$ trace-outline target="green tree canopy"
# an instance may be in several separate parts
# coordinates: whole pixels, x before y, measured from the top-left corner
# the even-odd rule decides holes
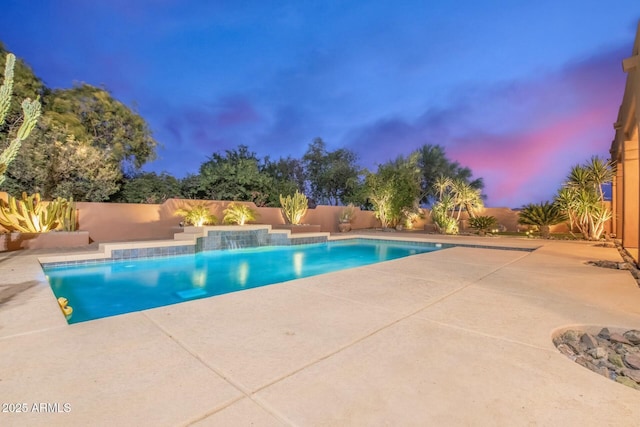
[[[262,165],[254,152],[250,152],[247,146],[241,145],[237,149],[226,150],[224,154],[214,153],[200,168],[200,178],[199,189],[208,199],[219,200],[244,201],[252,201],[258,206],[264,206],[268,203],[273,187],[273,179],[267,174],[262,172]]]
[[[71,197],[79,201],[105,201],[118,190],[122,175],[117,163],[113,161],[108,152],[100,150],[84,140],[79,140],[54,123],[47,117],[42,117],[32,135],[23,144],[20,154],[8,169],[5,190],[11,194],[17,195],[24,191],[31,193],[41,193],[44,199],[52,199],[59,196],[65,198]]]
[[[161,203],[170,198],[182,198],[182,193],[181,182],[176,178],[165,172],[158,175],[154,172],[142,172],[130,177],[126,178],[119,192],[110,199],[114,201],[128,203]]]
[[[429,204],[433,203],[438,198],[435,189],[435,185],[440,177],[448,178],[453,181],[455,180],[467,183],[472,189],[482,190],[484,186],[483,178],[472,179],[472,171],[467,167],[460,166],[458,162],[450,161],[446,156],[444,148],[438,145],[426,144],[419,148],[415,153],[418,159],[418,165],[421,170],[421,186],[423,193],[421,200],[422,203]]]
[[[333,151],[327,151],[325,142],[320,138],[316,138],[309,146],[303,157],[303,162],[311,196],[316,204],[323,204],[336,205],[351,202],[358,192],[360,184],[360,170],[356,163],[357,157],[352,151],[343,148]]]
[[[391,161],[379,166],[376,173],[367,173],[365,180],[366,193],[378,219],[380,219],[382,227],[392,227],[402,222],[411,213],[417,210],[421,194],[420,179],[420,170],[417,164],[417,156],[413,155],[408,158],[398,157],[395,161]]]
[[[301,161],[290,157],[284,158],[280,158],[275,162],[266,157],[263,164],[262,169],[264,173],[272,178],[273,186],[268,199],[268,206],[278,206],[279,202],[279,195],[291,195],[298,191],[303,192],[305,183],[304,167]]]
[[[42,114],[36,127],[22,145],[18,158],[8,167],[4,189],[13,194],[19,194],[23,191],[42,193],[45,199],[58,196],[65,197],[73,196],[76,200],[97,201],[108,200],[119,188],[123,176],[134,176],[144,163],[154,158],[157,144],[143,118],[134,111],[112,97],[106,90],[83,84],[70,89],[48,90],[23,61],[18,60],[15,67],[14,84],[15,93],[20,96],[40,97],[42,104]],[[0,126],[0,140],[19,125],[18,108],[12,106],[5,126]]]
[[[93,146],[103,151],[109,152],[112,159],[119,163],[123,173],[130,173],[137,170],[146,162],[155,158],[155,150],[157,143],[152,137],[151,132],[145,120],[134,111],[112,97],[110,93],[103,89],[97,88],[87,84],[83,84],[69,89],[61,89],[53,91],[43,99],[45,115],[51,119],[53,123],[63,128],[77,139],[87,141]]]

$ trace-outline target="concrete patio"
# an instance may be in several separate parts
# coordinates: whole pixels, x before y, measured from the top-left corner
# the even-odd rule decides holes
[[[440,425],[637,425],[640,418],[640,392],[604,378],[576,364],[557,351],[551,340],[554,331],[574,324],[640,329],[640,289],[628,271],[600,268],[585,264],[590,260],[621,260],[617,250],[582,242],[411,235],[415,238],[433,241],[519,247],[540,247],[532,252],[458,247],[383,263],[140,312],[67,326],[36,259],[43,251],[1,254],[0,266],[0,394],[2,405],[26,403],[28,413],[0,413],[0,426],[105,425],[195,426]],[[32,412],[42,402],[62,412]]]

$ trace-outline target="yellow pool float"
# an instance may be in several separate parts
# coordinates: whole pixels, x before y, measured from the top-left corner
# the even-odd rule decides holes
[[[65,316],[68,316],[72,314],[73,310],[72,306],[68,306],[68,301],[67,299],[63,297],[59,297],[57,301],[61,309]]]

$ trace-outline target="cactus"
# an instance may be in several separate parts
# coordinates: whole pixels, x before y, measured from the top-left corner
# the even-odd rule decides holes
[[[4,151],[0,155],[0,185],[5,181],[5,173],[10,163],[15,159],[23,141],[26,139],[35,126],[38,119],[41,113],[41,105],[38,99],[34,100],[27,98],[21,104],[23,112],[23,121],[17,132],[16,137],[12,140]],[[4,81],[0,89],[0,126],[4,124],[9,109],[13,90],[13,71],[15,63],[15,56],[10,53],[6,58]]]
[[[288,222],[294,225],[298,225],[303,217],[306,213],[308,205],[307,197],[302,193],[296,190],[296,192],[293,197],[289,195],[285,198],[281,195],[279,196],[283,214]]]
[[[76,204],[71,196],[70,201],[60,198],[56,199],[53,203],[58,202],[61,206],[59,210],[59,226],[62,230],[67,231],[77,231],[77,213]]]
[[[75,204],[59,197],[51,202],[43,203],[39,192],[30,196],[23,192],[20,201],[10,195],[7,202],[0,200],[0,224],[11,231],[39,233],[46,232],[57,229],[63,229],[69,231],[75,230],[76,218]]]

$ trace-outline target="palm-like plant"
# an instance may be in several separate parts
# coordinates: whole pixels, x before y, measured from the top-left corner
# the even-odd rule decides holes
[[[612,180],[615,172],[614,164],[610,161],[605,161],[595,156],[584,165],[578,165],[573,167],[564,186],[558,193],[556,197],[556,203],[568,217],[570,229],[577,227],[586,239],[599,239],[604,231],[604,224],[611,218],[612,212],[604,205],[604,196],[602,185]]]
[[[434,191],[439,200],[433,205],[431,214],[434,222],[440,231],[449,234],[454,234],[458,232],[458,224],[463,208],[467,210],[471,218],[475,217],[475,209],[480,208],[483,206],[480,190],[474,188],[468,183],[461,179],[451,179],[440,175],[433,185]]]
[[[208,206],[202,203],[192,205],[188,205],[182,208],[177,209],[175,213],[176,215],[183,216],[185,224],[200,227],[207,224],[214,224],[217,222],[217,218],[211,213]]]
[[[480,235],[485,235],[489,231],[496,227],[497,223],[497,219],[493,216],[476,216],[469,219],[469,223],[470,227],[476,229]]]
[[[257,212],[246,205],[241,203],[231,202],[223,212],[224,216],[223,221],[226,224],[231,224],[244,225],[246,222],[255,220],[257,216]]]
[[[455,203],[453,198],[449,193],[445,193],[440,196],[440,200],[432,206],[431,213],[432,218],[439,232],[447,234],[457,234],[459,230],[458,221],[453,217],[452,213],[455,207]]]
[[[521,224],[535,226],[539,228],[543,238],[549,238],[550,226],[558,224],[565,220],[566,216],[561,209],[559,205],[554,203],[545,202],[538,204],[529,204],[523,207],[520,213],[518,221]]]
[[[586,165],[589,172],[591,183],[597,188],[601,201],[604,201],[604,193],[602,189],[603,184],[611,182],[615,175],[615,164],[610,160],[605,161],[594,155]]]

